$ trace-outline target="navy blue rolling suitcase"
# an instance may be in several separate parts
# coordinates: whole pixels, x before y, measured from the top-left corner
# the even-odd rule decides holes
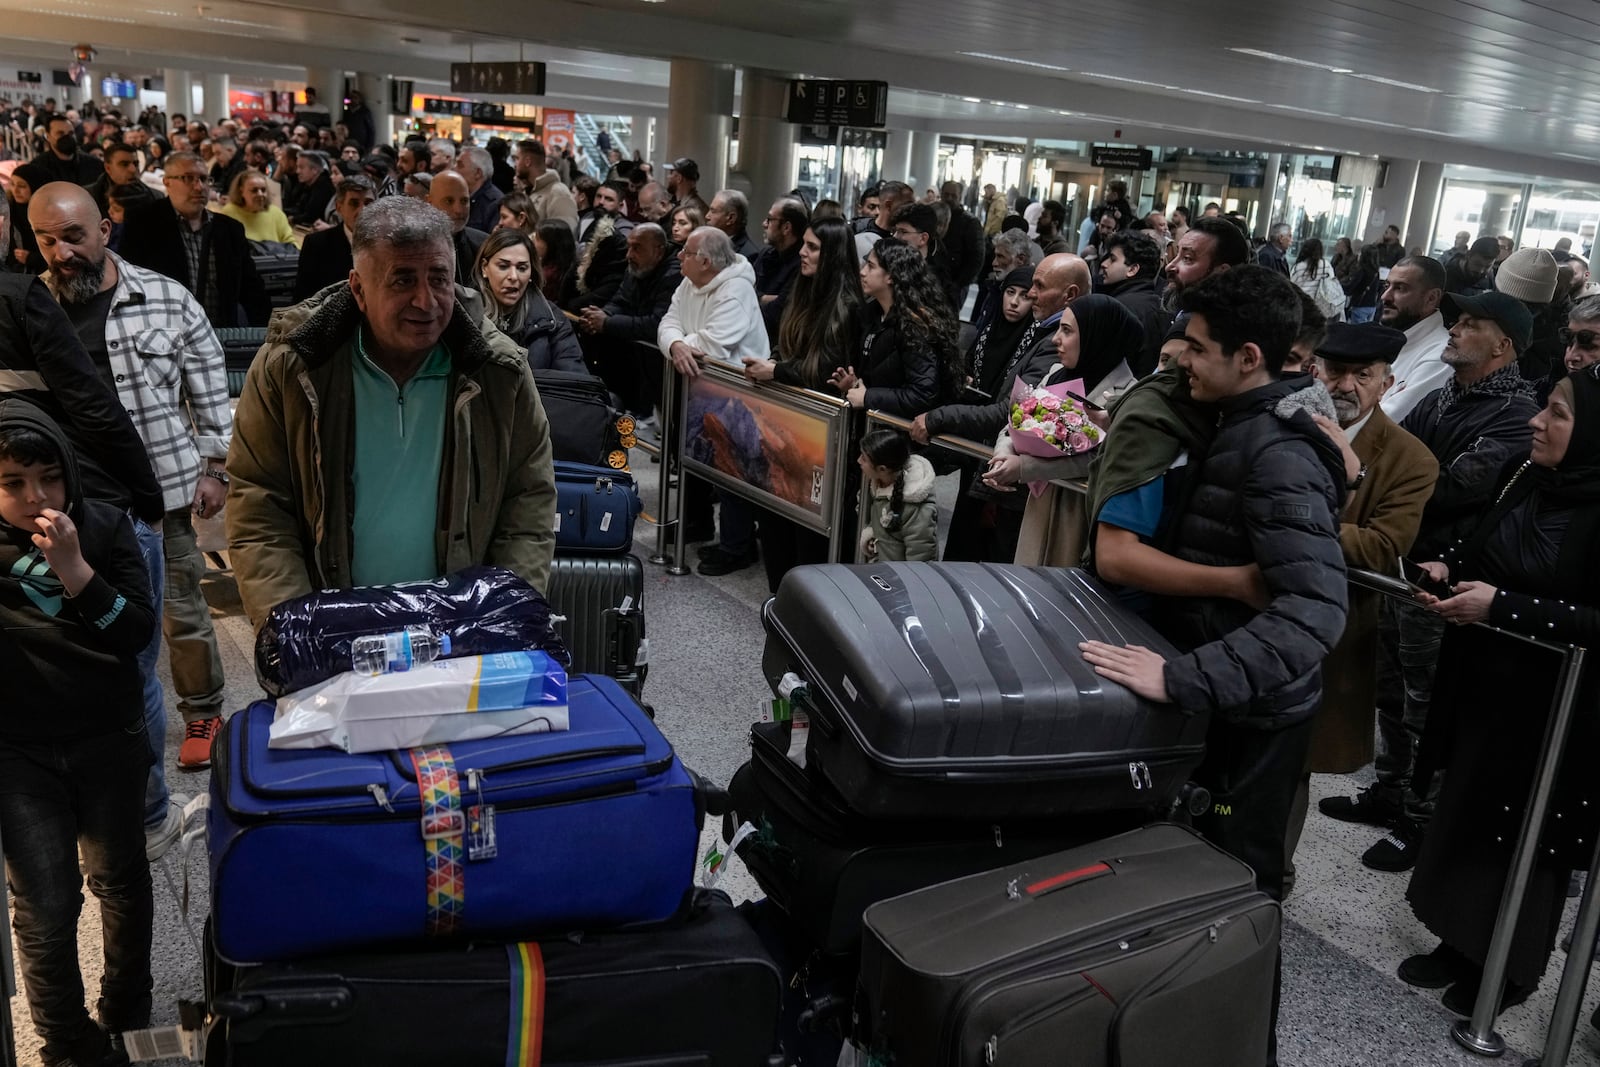
[[[676,916],[691,893],[703,802],[694,780],[654,725],[613,679],[580,675],[569,683],[570,729],[401,752],[349,754],[333,749],[276,750],[266,747],[274,706],[260,701],[227,721],[216,742],[208,819],[213,917],[217,953],[228,962],[262,962],[355,949],[455,942],[467,938],[526,938],[665,921]]]
[[[560,554],[623,554],[632,543],[634,521],[642,507],[634,477],[627,471],[586,464],[558,461],[554,463],[557,493],[556,546]]]

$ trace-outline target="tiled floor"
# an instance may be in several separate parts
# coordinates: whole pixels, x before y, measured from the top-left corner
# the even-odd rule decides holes
[[[1358,855],[1376,838],[1374,832],[1325,820],[1312,809],[1297,861],[1299,886],[1285,908],[1284,975],[1279,1057],[1286,1067],[1426,1067],[1483,1062],[1456,1047],[1446,1034],[1453,1017],[1438,1004],[1438,994],[1417,994],[1394,977],[1394,966],[1407,955],[1434,945],[1404,903],[1405,876],[1380,874],[1361,867]],[[767,590],[759,566],[717,580],[693,576],[674,578],[647,564],[646,612],[653,660],[646,692],[661,726],[691,766],[713,780],[725,783],[745,757],[747,731],[768,693],[759,669],[763,638],[758,612]],[[156,968],[158,1019],[176,1019],[175,999],[199,996],[199,957],[177,909],[184,875],[176,852],[157,867]],[[255,696],[250,626],[239,611],[230,579],[219,577],[208,583],[227,673],[229,707],[241,707]],[[1498,1027],[1514,1051],[1503,1061],[1514,1065],[1540,1047],[1563,957],[1559,952],[1536,997],[1507,1013]],[[81,954],[91,998],[101,969],[97,920],[91,896],[80,931]],[[1600,1038],[1587,1023],[1595,998],[1585,1006],[1571,1063],[1600,1066]],[[175,715],[168,742],[169,780],[175,789],[193,793],[205,789],[206,776],[179,773],[173,764],[179,739]],[[20,996],[11,1005],[18,1024],[19,1063],[38,1064],[37,1046]],[[190,915],[203,915],[208,904],[203,854],[192,864]],[[746,872],[735,861],[721,885],[739,899],[758,894]],[[1359,788],[1359,778],[1314,778],[1312,799]],[[652,514],[656,468],[641,456],[638,468]],[[639,542],[653,544],[653,530],[641,524]]]

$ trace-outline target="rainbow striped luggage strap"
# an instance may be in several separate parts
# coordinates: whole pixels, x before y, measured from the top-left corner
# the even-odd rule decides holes
[[[540,945],[532,942],[506,945],[510,968],[510,1004],[506,1067],[540,1067],[542,1055],[542,1034],[545,1004],[545,972]]]
[[[465,903],[464,846],[466,819],[461,803],[459,778],[449,748],[439,747],[411,749],[409,755],[416,772],[422,809],[421,830],[425,850],[427,915],[426,931],[429,936],[440,937],[457,933],[463,920]]]

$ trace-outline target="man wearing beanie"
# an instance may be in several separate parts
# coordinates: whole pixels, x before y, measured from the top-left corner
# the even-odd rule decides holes
[[[1530,342],[1520,353],[1518,362],[1523,378],[1534,384],[1548,378],[1555,369],[1563,366],[1564,348],[1558,335],[1566,322],[1566,300],[1556,300],[1559,275],[1559,267],[1552,253],[1544,249],[1524,248],[1510,254],[1494,271],[1493,282],[1495,290],[1522,301],[1534,318]]]

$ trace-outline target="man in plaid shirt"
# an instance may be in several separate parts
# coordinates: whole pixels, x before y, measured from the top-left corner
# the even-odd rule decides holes
[[[105,247],[110,229],[84,188],[55,182],[34,193],[29,214],[47,267],[46,283],[68,315],[101,374],[111,382],[141,436],[163,494],[166,513],[161,531],[136,530],[143,537],[160,539],[167,581],[152,567],[152,586],[159,600],[164,586],[163,631],[169,646],[173,679],[188,730],[178,765],[188,770],[209,765],[210,740],[219,724],[224,680],[214,631],[200,585],[205,566],[189,515],[215,516],[225,501],[227,478],[224,465],[232,433],[222,349],[200,305],[180,283],[128,263]],[[156,762],[146,810],[149,851],[158,855],[174,840],[180,824],[175,796],[170,806],[160,771],[164,757],[165,715],[158,684],[153,708],[147,683],[147,726]],[[154,675],[155,654],[147,651],[148,675]]]

